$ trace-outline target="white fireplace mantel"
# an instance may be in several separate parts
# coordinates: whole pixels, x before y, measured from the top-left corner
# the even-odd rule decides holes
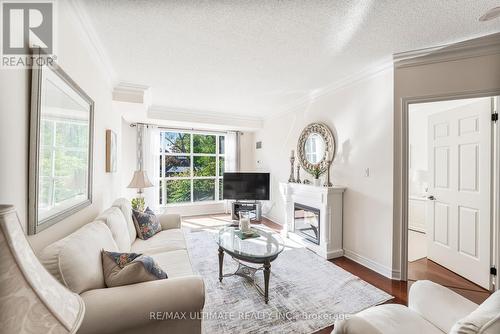
[[[343,194],[346,188],[341,186],[326,187],[322,187],[304,184],[290,183],[280,183],[280,191],[285,203],[285,221],[284,232],[288,238],[298,242],[323,257],[327,259],[338,257],[343,255],[342,239],[342,226]],[[320,210],[320,240],[319,245],[309,241],[294,232],[294,203],[305,205]]]

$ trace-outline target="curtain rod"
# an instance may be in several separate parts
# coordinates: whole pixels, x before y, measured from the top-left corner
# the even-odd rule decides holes
[[[171,130],[192,131],[197,132],[195,131],[202,132],[220,133],[235,132],[240,134],[244,133],[243,132],[236,130],[228,130],[224,131],[216,130],[212,130],[200,128],[191,128],[171,127],[161,126],[154,124],[148,123],[136,122],[130,124],[130,127],[136,127],[137,125],[154,126],[160,129]]]

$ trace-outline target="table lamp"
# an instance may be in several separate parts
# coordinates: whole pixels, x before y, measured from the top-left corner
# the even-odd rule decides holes
[[[144,211],[145,206],[145,202],[143,196],[143,189],[146,188],[153,187],[153,185],[150,181],[147,175],[146,171],[142,170],[135,171],[132,179],[127,188],[133,188],[137,189],[138,196],[132,200],[132,207],[136,210],[140,211]]]

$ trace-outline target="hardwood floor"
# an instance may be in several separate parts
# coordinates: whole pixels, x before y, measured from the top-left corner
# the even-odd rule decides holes
[[[409,263],[409,282],[392,280],[374,271],[367,268],[356,262],[345,257],[340,257],[329,261],[376,287],[394,296],[394,298],[386,302],[407,305],[408,301],[408,288],[417,280],[427,279],[447,287],[476,303],[480,303],[486,299],[490,294],[489,292],[462,277],[435,263],[425,258]],[[231,217],[228,215],[206,215],[208,216],[185,217],[182,222],[188,225],[193,224],[196,226],[207,226],[206,221],[210,221],[214,220],[217,224],[231,222]],[[278,231],[282,230],[282,226],[264,218],[260,223]],[[329,326],[313,334],[330,334],[334,326]]]
[[[427,279],[449,288],[461,295],[478,304],[482,303],[485,299],[489,297],[490,292],[449,270],[426,258],[423,258],[409,263],[408,268],[408,283],[409,288],[414,281]]]

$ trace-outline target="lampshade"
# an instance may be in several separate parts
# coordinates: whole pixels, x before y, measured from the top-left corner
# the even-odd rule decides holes
[[[136,170],[138,171],[135,171],[132,179],[129,185],[128,184],[128,188],[136,188],[140,189],[145,188],[152,187],[153,185],[150,181],[147,175],[146,171],[140,170]]]
[[[0,333],[75,333],[78,329],[84,316],[85,308],[83,301],[79,295],[70,291],[55,279],[38,260],[28,242],[21,226],[16,212],[13,206],[5,205],[0,205],[0,311],[2,323],[0,329]]]

